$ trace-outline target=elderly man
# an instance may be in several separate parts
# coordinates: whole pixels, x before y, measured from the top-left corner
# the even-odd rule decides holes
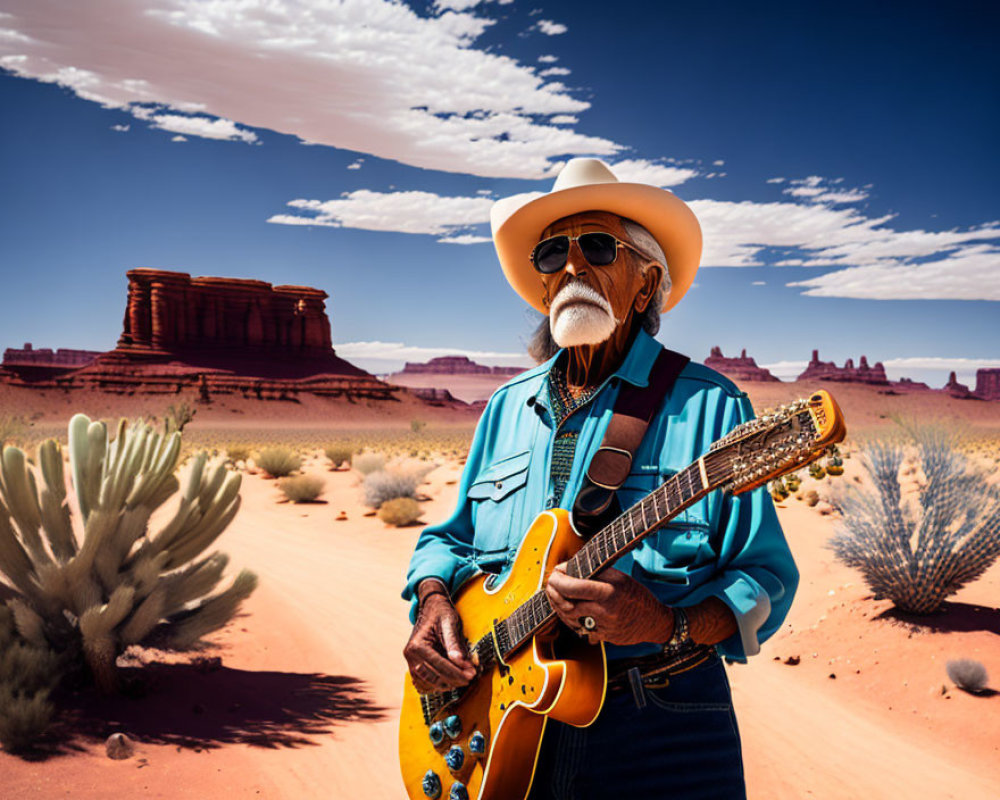
[[[620,183],[602,161],[576,158],[565,167],[549,195],[502,199],[493,210],[494,242],[511,287],[547,317],[530,346],[541,364],[497,389],[479,422],[461,482],[458,508],[447,521],[423,530],[411,562],[404,597],[412,600],[413,631],[404,651],[415,686],[427,691],[462,686],[476,675],[451,596],[471,575],[481,572],[503,573],[512,563],[522,536],[538,512],[557,506],[570,510],[606,430],[622,385],[646,387],[661,347],[655,340],[661,310],[672,308],[690,286],[700,258],[701,231],[690,209],[670,192],[645,185]],[[531,800],[603,797],[737,798],[745,796],[740,741],[722,656],[742,662],[784,621],[799,578],[767,492],[757,490],[738,497],[712,492],[590,580],[570,576],[560,564],[548,578],[545,592],[558,617],[573,631],[606,644],[609,680],[605,705],[593,726],[578,728],[551,721],[546,728],[531,790]],[[628,477],[616,493],[618,506],[626,509],[706,451],[713,442],[754,415],[746,396],[724,377],[703,366],[687,362],[662,399],[634,456]]]

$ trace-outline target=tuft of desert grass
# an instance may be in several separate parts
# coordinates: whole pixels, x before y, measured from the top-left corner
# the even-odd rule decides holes
[[[344,445],[329,445],[324,448],[324,453],[326,457],[331,463],[331,468],[336,469],[346,464],[349,468],[352,464],[353,451],[351,447]]]
[[[294,503],[306,503],[316,501],[322,494],[325,488],[325,481],[321,478],[309,475],[300,475],[284,478],[279,481],[278,486],[288,500]]]
[[[302,467],[302,459],[299,454],[287,447],[281,446],[266,447],[261,451],[255,461],[257,466],[270,476],[276,478],[286,477]]]
[[[385,523],[398,528],[416,523],[423,512],[416,500],[409,497],[399,497],[382,503],[378,510],[378,517]]]

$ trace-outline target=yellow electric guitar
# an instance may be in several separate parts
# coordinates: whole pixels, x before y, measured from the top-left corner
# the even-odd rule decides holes
[[[829,446],[843,440],[846,430],[841,411],[829,393],[820,391],[740,426],[715,443],[707,453],[675,475],[583,544],[564,509],[541,512],[525,535],[509,573],[499,583],[494,576],[478,575],[462,586],[454,599],[479,674],[467,687],[447,692],[419,693],[406,674],[400,726],[400,761],[404,785],[411,800],[468,800],[523,800],[530,790],[541,739],[548,717],[583,728],[596,720],[604,701],[607,673],[603,644],[592,645],[558,624],[543,589],[546,577],[557,564],[566,561],[568,573],[578,577],[591,577],[637,545],[646,536],[715,489],[724,488],[738,495],[818,459]]]

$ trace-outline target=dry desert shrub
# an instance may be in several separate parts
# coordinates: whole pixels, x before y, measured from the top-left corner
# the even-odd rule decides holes
[[[192,421],[198,411],[185,401],[184,401],[178,404],[168,406],[164,418],[166,433],[170,433],[174,431],[182,433],[186,425]]]
[[[19,439],[24,433],[26,429],[26,424],[24,418],[20,416],[4,412],[0,414],[0,446]]]
[[[948,660],[946,670],[948,676],[957,687],[972,694],[979,694],[987,687],[988,679],[986,668],[981,662],[971,659]]]
[[[29,750],[47,730],[55,710],[48,696],[56,687],[61,677],[61,664],[55,653],[49,647],[37,647],[24,640],[17,632],[13,614],[5,603],[0,603],[0,745],[8,752],[15,753]]]
[[[363,476],[367,476],[377,471],[385,470],[386,458],[384,454],[377,452],[363,452],[353,456],[352,467]]]
[[[397,527],[410,525],[417,521],[421,515],[422,511],[417,501],[409,497],[399,497],[385,502],[378,508],[378,516],[384,523]]]
[[[307,475],[298,475],[300,476],[287,477],[280,480],[278,486],[288,500],[294,503],[307,503],[316,501],[325,490],[325,481],[319,477]]]
[[[326,457],[331,463],[331,468],[336,469],[340,468],[346,464],[349,468],[352,464],[353,449],[345,445],[329,445],[324,448],[324,453]]]
[[[251,455],[251,450],[248,445],[237,443],[232,443],[226,446],[226,454],[228,463],[235,465],[240,462],[247,462]]]
[[[842,524],[828,545],[844,563],[860,570],[877,599],[888,598],[904,612],[926,614],[939,610],[947,597],[982,574],[1000,555],[1000,491],[990,478],[956,449],[953,436],[940,429],[910,427],[909,433],[917,471],[913,478],[903,477],[907,451],[899,442],[873,441],[861,450],[861,460],[873,488],[849,485],[830,499],[842,516]]]
[[[257,576],[244,569],[224,591],[212,594],[220,582],[229,557],[219,552],[203,555],[236,515],[240,502],[241,475],[219,464],[208,465],[205,452],[193,458],[183,489],[176,475],[181,446],[181,433],[158,434],[148,423],[120,421],[115,438],[110,440],[106,426],[77,413],[69,423],[69,465],[82,531],[79,535],[67,493],[61,445],[53,438],[42,443],[34,466],[20,449],[7,446],[0,457],[0,572],[0,588],[8,597],[18,634],[33,647],[51,649],[83,665],[100,689],[109,693],[117,688],[116,658],[132,643],[173,650],[193,650],[203,637],[225,625],[256,586]],[[149,519],[181,489],[175,510],[153,533]]]
[[[299,454],[287,447],[276,446],[264,448],[255,460],[256,465],[272,478],[282,478],[301,468],[302,459]]]

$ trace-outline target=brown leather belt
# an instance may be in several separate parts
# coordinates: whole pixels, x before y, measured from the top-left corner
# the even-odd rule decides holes
[[[643,686],[654,688],[662,688],[669,684],[669,677],[682,673],[718,656],[714,646],[706,645],[694,645],[673,653],[658,653],[643,657],[619,659],[608,663],[608,672],[607,693],[614,693],[630,689],[631,685],[629,677],[630,670],[638,669]]]

